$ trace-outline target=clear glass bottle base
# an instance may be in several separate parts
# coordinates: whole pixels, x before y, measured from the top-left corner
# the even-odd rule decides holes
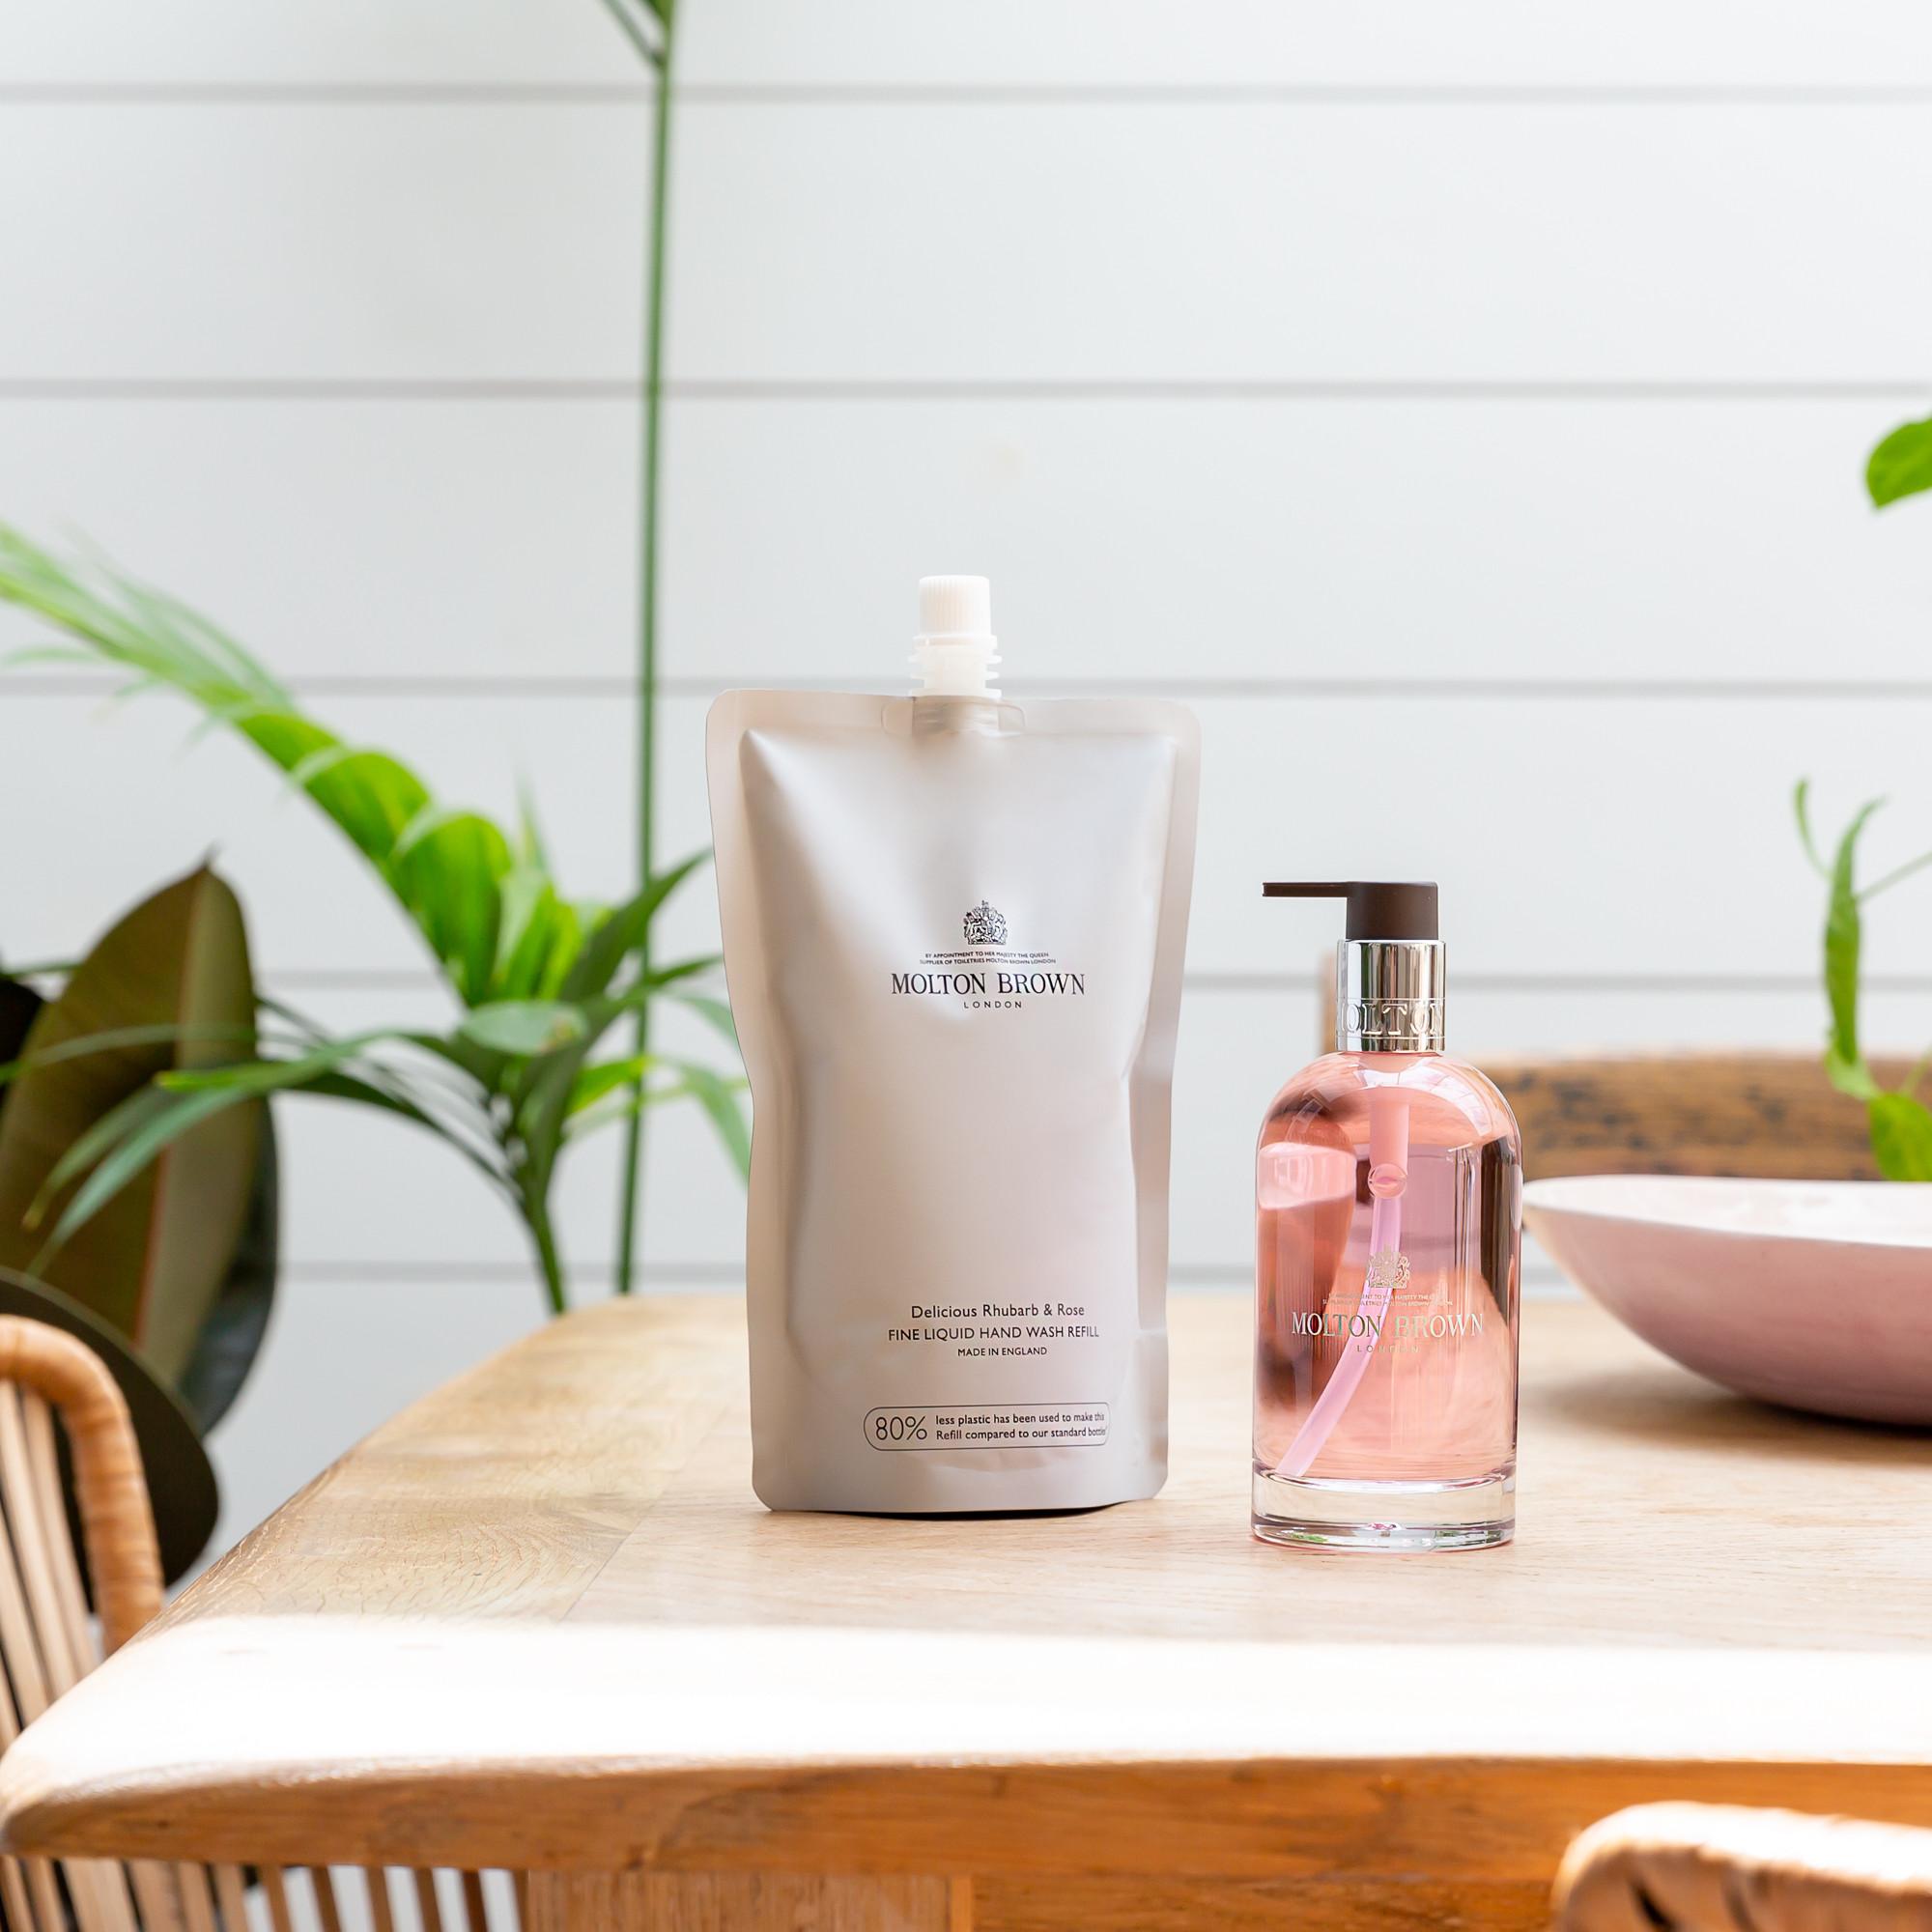
[[[1443,1483],[1397,1482],[1355,1484],[1324,1480],[1286,1478],[1260,1466],[1253,1474],[1252,1524],[1255,1537],[1271,1543],[1309,1547],[1411,1552],[1491,1548],[1511,1542],[1515,1531],[1514,1467],[1475,1479]]]

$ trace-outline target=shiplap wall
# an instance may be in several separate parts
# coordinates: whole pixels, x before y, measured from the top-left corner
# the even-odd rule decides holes
[[[703,840],[697,732],[709,693],[747,680],[896,684],[922,571],[990,571],[1011,690],[1128,687],[1192,695],[1207,730],[1201,867],[1177,1101],[1176,1277],[1240,1280],[1253,1122],[1311,1039],[1321,914],[1258,902],[1265,872],[1435,874],[1444,883],[1460,1049],[1813,1040],[1819,892],[1795,856],[1785,798],[1808,771],[1832,818],[1873,790],[1895,793],[1893,848],[1932,839],[1924,759],[1932,512],[1871,517],[1857,487],[1868,442],[1926,401],[1932,259],[1917,241],[1932,187],[1932,19],[1904,0],[1830,7],[1651,0],[1611,10],[1419,0],[1365,11],[1260,0],[686,0],[672,242],[664,805],[671,849]],[[630,868],[636,384],[646,106],[632,58],[594,0],[14,1],[0,43],[0,511],[35,530],[78,528],[250,639],[340,729],[411,755],[449,796],[505,810],[526,773],[578,890],[617,893]],[[127,900],[213,848],[248,898],[264,976],[345,1026],[437,1010],[412,939],[346,853],[234,745],[182,746],[185,720],[156,700],[107,713],[85,683],[19,673],[6,680],[4,953],[70,953]],[[538,1318],[516,1229],[440,1152],[380,1122],[289,1105],[287,1282],[267,1359],[218,1443],[234,1533],[381,1414]],[[737,1188],[696,1122],[663,1121],[653,1145],[647,1249],[654,1283],[728,1283],[740,1249]],[[1875,1033],[1905,1046],[1932,1032],[1932,894],[1888,903],[1872,938]],[[611,1253],[615,1145],[584,1152],[565,1185],[565,1239],[593,1290]],[[674,915],[680,943],[709,935],[701,892]]]

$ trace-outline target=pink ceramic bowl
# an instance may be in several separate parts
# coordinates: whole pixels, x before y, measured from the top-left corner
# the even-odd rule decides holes
[[[1570,1277],[1640,1337],[1690,1369],[1744,1395],[1831,1414],[1900,1424],[1932,1424],[1932,1184],[1816,1182],[1637,1176],[1597,1176],[1537,1180],[1523,1191],[1526,1224]]]

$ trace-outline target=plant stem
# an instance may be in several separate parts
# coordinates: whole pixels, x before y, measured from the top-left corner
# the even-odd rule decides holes
[[[640,469],[639,667],[638,788],[638,855],[639,891],[647,887],[653,875],[661,460],[664,342],[674,24],[674,8],[664,6],[662,54],[655,64],[654,135],[644,298],[645,320],[642,443]],[[619,1295],[632,1293],[641,1199],[644,1142],[643,1075],[635,1089],[639,1104],[627,1122],[615,1287]],[[649,1053],[649,1001],[638,1008],[635,1048],[640,1057]],[[640,965],[647,974],[652,960],[648,924],[640,944]]]
[[[546,1202],[526,1199],[522,1203],[524,1213],[541,1267],[547,1298],[553,1315],[567,1313],[568,1301],[564,1273]]]

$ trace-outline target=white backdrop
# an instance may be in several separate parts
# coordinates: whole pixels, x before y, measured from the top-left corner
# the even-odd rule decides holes
[[[1309,1051],[1322,913],[1260,904],[1266,872],[1432,874],[1443,881],[1458,1049],[1815,1040],[1818,890],[1796,857],[1786,796],[1810,772],[1832,821],[1871,791],[1898,799],[1875,841],[1901,856],[1932,838],[1923,759],[1932,506],[1864,510],[1859,469],[1873,439],[1926,404],[1932,19],[1903,0],[1811,6],[1650,0],[1610,11],[1416,0],[1365,12],[1264,0],[687,1],[672,236],[664,802],[670,851],[703,840],[697,729],[710,693],[736,681],[897,683],[922,571],[989,571],[1011,689],[1158,687],[1193,697],[1207,731],[1202,857],[1177,1104],[1176,1279],[1244,1281],[1249,1141],[1268,1093]],[[637,341],[646,118],[641,79],[596,0],[14,1],[0,58],[0,515],[41,533],[75,528],[230,624],[338,727],[416,760],[445,794],[506,811],[526,774],[576,891],[617,894],[630,871]],[[3,952],[71,952],[128,900],[213,849],[247,900],[265,980],[348,1026],[436,1008],[412,937],[348,854],[236,746],[183,747],[187,719],[159,699],[106,713],[86,684],[15,672],[5,681]],[[270,1350],[217,1446],[233,1535],[384,1413],[539,1318],[516,1228],[439,1150],[358,1115],[286,1105],[287,1273]],[[660,1121],[648,1186],[651,1285],[730,1285],[740,1246],[737,1187],[696,1121]],[[1875,1035],[1913,1047],[1932,1029],[1932,893],[1889,901],[1872,933]],[[587,1292],[602,1292],[612,1228],[614,1147],[585,1154],[566,1186],[565,1237]],[[679,940],[705,940],[703,892],[682,903]]]

